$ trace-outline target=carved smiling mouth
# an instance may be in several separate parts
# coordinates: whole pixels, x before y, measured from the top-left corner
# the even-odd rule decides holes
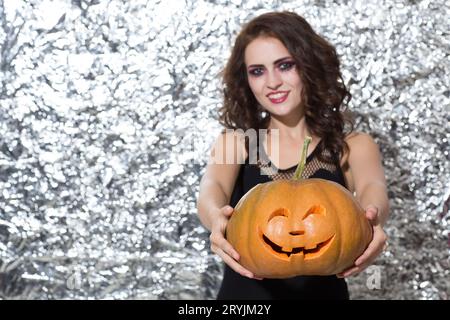
[[[328,248],[332,242],[334,235],[325,241],[317,244],[314,248],[296,247],[286,249],[280,246],[273,242],[266,236],[263,233],[262,235],[265,244],[267,244],[271,248],[273,252],[279,255],[283,258],[289,258],[293,255],[303,255],[305,260],[316,258],[318,256]]]

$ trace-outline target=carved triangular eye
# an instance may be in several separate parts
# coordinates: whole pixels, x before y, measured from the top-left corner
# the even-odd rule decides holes
[[[307,212],[302,219],[303,220],[305,220],[309,215],[314,214],[321,214],[326,215],[326,209],[321,205],[313,205]]]

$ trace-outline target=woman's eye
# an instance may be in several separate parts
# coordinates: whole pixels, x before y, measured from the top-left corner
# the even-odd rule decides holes
[[[259,76],[263,74],[263,72],[262,68],[253,68],[255,69],[251,69],[249,72],[250,75],[255,76]]]
[[[294,65],[295,67],[295,62],[284,62],[280,64],[279,67],[282,71],[286,71],[291,69]]]

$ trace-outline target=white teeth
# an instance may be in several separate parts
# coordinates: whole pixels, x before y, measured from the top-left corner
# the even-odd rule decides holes
[[[278,99],[283,97],[287,94],[285,93],[278,93],[276,94],[272,94],[268,96],[272,99]]]

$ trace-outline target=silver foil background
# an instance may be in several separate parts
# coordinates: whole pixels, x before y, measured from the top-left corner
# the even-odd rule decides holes
[[[322,1],[258,1],[218,0],[204,1],[0,0],[0,82],[0,299],[214,299],[220,283],[223,264],[209,249],[209,235],[199,222],[196,210],[196,198],[209,147],[221,128],[216,119],[221,100],[219,73],[229,55],[231,43],[243,23],[260,13],[276,10],[292,10],[304,16],[316,30],[335,45],[341,58],[343,74],[353,96],[351,108],[357,115],[357,129],[373,134],[380,146],[388,180],[392,211],[386,230],[389,236],[389,248],[376,260],[374,268],[348,280],[352,299],[450,299],[449,240],[450,172],[449,163],[450,5],[448,1],[390,1],[386,0]]]

